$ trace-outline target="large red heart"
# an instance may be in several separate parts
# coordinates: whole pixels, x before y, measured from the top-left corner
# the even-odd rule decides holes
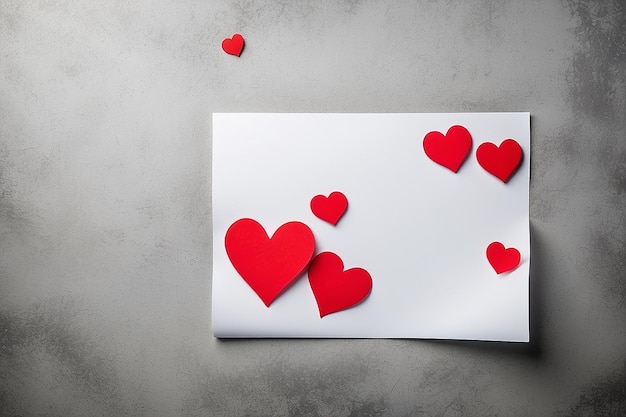
[[[456,125],[449,128],[445,136],[441,132],[435,131],[429,132],[425,137],[423,141],[423,147],[426,154],[430,159],[456,173],[466,158],[472,146],[472,138],[468,130],[464,126]]]
[[[488,260],[498,275],[499,274],[513,270],[519,265],[521,258],[520,252],[514,248],[505,248],[503,244],[499,242],[493,242],[487,247],[486,254]]]
[[[309,281],[319,309],[320,317],[352,307],[361,302],[369,295],[372,287],[372,280],[370,274],[362,268],[352,268],[345,271],[343,263],[339,256],[331,252],[322,252],[315,257],[311,263],[308,271]]]
[[[476,155],[479,164],[487,171],[498,178],[506,184],[519,166],[522,159],[523,153],[522,149],[518,142],[512,139],[505,139],[499,147],[492,143],[488,142],[483,143],[477,148]]]
[[[226,252],[235,269],[268,307],[280,293],[303,272],[314,254],[315,244],[314,236],[310,228],[301,222],[288,222],[279,227],[270,239],[262,225],[252,219],[244,218],[233,223],[226,232],[225,241]]]
[[[347,209],[348,203],[347,199],[343,193],[337,191],[333,192],[327,197],[323,195],[318,195],[313,198],[310,203],[311,210],[315,216],[334,225],[336,225]]]
[[[231,38],[227,38],[222,41],[222,48],[226,53],[237,56],[241,56],[240,55],[244,47],[244,41],[243,37],[239,34],[234,34]]]

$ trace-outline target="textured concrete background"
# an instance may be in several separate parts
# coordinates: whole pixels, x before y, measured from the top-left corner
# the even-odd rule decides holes
[[[340,1],[53,1],[1,0],[0,15],[0,414],[4,416],[198,416],[210,415],[411,416],[626,416],[626,3],[620,0],[560,1]],[[532,343],[527,345],[409,340],[274,340],[218,341],[210,334],[211,260],[211,113],[216,111],[387,112],[526,111],[532,114],[531,236]],[[242,32],[248,45],[240,59],[221,53],[221,39]]]

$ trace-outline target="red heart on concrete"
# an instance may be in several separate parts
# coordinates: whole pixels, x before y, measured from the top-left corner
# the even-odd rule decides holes
[[[498,178],[506,184],[519,166],[522,159],[523,153],[522,149],[518,142],[512,139],[505,139],[499,147],[492,143],[488,142],[483,143],[477,148],[476,155],[477,161],[485,170]]]
[[[279,227],[270,239],[262,225],[252,219],[244,218],[233,223],[226,232],[225,241],[226,252],[233,266],[242,277],[268,307],[282,292],[289,285],[301,274],[309,263],[314,253],[315,245],[314,235],[308,226],[300,222],[288,222]]]
[[[499,274],[513,270],[519,265],[521,258],[520,252],[514,248],[505,248],[503,244],[499,242],[493,242],[487,247],[486,254],[488,260],[498,275]]]
[[[372,286],[372,280],[370,274],[362,268],[352,268],[344,271],[344,264],[339,256],[331,252],[322,252],[315,257],[309,267],[308,273],[309,281],[319,309],[320,317],[353,307],[363,301],[370,293]]]
[[[348,203],[347,199],[343,193],[336,191],[333,192],[327,197],[320,195],[313,197],[310,203],[310,208],[315,216],[334,225],[336,225],[347,209]]]
[[[234,34],[231,38],[227,38],[222,41],[222,49],[228,54],[234,55],[239,57],[244,47],[244,41],[243,37],[239,34]]]
[[[426,154],[430,159],[456,173],[466,158],[472,146],[472,138],[468,130],[464,126],[456,125],[449,128],[445,136],[441,132],[435,131],[429,132],[425,137],[423,141],[423,147]]]

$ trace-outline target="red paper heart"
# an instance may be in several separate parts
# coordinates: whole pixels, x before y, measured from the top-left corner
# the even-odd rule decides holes
[[[222,49],[228,54],[234,55],[239,57],[244,47],[244,41],[243,37],[239,34],[234,34],[231,38],[227,38],[222,41]]]
[[[278,295],[302,273],[313,256],[315,245],[314,235],[308,226],[300,222],[288,222],[279,227],[270,239],[262,225],[252,219],[244,218],[233,223],[226,232],[225,241],[226,252],[235,269],[268,307]]]
[[[317,255],[310,264],[308,272],[309,281],[319,309],[320,317],[352,307],[363,301],[370,293],[372,286],[372,280],[370,274],[362,268],[352,268],[345,271],[343,263],[339,256],[331,252],[324,252]]]
[[[505,248],[503,244],[499,242],[493,242],[487,247],[486,254],[488,260],[498,275],[499,274],[513,270],[519,265],[521,258],[520,252],[514,248]]]
[[[514,139],[505,139],[499,147],[492,143],[486,142],[480,145],[476,152],[476,157],[479,163],[485,170],[498,178],[506,184],[519,166],[522,159],[523,153],[521,146]]]
[[[336,191],[333,192],[327,197],[320,195],[313,197],[310,203],[310,208],[315,216],[334,225],[336,225],[347,209],[348,203],[347,199],[343,193]]]
[[[441,133],[437,131],[428,132],[423,141],[423,147],[426,154],[430,159],[456,173],[466,158],[472,146],[472,138],[468,130],[464,126],[456,125],[449,128],[445,136]]]

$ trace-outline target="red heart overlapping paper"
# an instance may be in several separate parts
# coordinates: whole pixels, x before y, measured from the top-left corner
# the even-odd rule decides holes
[[[487,248],[486,255],[489,262],[497,273],[498,274],[513,270],[520,264],[521,258],[520,252],[514,248],[506,248],[501,242],[492,242]]]
[[[300,222],[288,222],[279,227],[270,239],[262,225],[252,219],[244,218],[233,223],[226,232],[225,243],[226,252],[235,269],[268,307],[304,270],[309,263],[314,253],[315,245],[314,235],[308,226]]]
[[[331,252],[322,252],[315,257],[311,263],[308,272],[309,282],[318,306],[320,317],[350,308],[362,302],[369,294],[372,288],[372,280],[370,274],[362,268],[352,268],[344,271],[344,264],[339,256]]]
[[[348,201],[345,195],[340,192],[336,191],[332,192],[327,198],[323,195],[318,195],[313,198],[310,203],[310,207],[315,216],[334,225],[336,225],[340,218],[342,217],[346,210],[348,205]]]
[[[423,141],[423,147],[426,154],[433,161],[449,169],[456,174],[467,157],[472,145],[472,136],[464,126],[456,125],[449,128],[445,135],[437,131],[428,132]]]
[[[476,152],[476,157],[479,164],[487,171],[505,183],[507,183],[519,166],[522,160],[523,154],[521,146],[514,139],[505,139],[498,148],[498,146],[489,142],[482,143],[478,148]]]

